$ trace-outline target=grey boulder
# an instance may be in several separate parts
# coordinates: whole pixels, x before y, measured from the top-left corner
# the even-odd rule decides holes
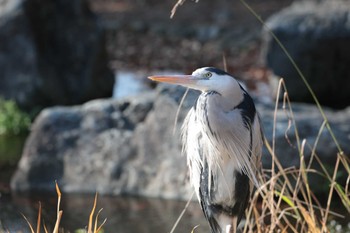
[[[288,51],[305,76],[322,104],[336,108],[343,108],[350,105],[350,93],[347,87],[350,87],[350,70],[348,67],[350,63],[350,5],[348,0],[316,1],[311,0],[309,1],[297,1],[289,7],[277,13],[269,18],[266,23],[268,27],[278,38]],[[266,66],[270,67],[275,73],[285,79],[290,97],[293,101],[304,102],[313,102],[312,98],[298,74],[296,70],[278,44],[273,38],[266,28],[263,32],[262,55],[262,59]]]
[[[11,188],[18,191],[39,190],[54,191],[54,180],[58,181],[62,190],[68,192],[98,192],[104,194],[128,194],[172,198],[182,198],[190,195],[190,188],[186,184],[186,159],[181,156],[180,144],[178,139],[179,135],[172,135],[172,128],[177,105],[175,100],[164,95],[156,97],[154,92],[123,100],[96,100],[77,107],[61,107],[49,108],[41,112],[34,124],[27,142],[16,172],[11,181]]]

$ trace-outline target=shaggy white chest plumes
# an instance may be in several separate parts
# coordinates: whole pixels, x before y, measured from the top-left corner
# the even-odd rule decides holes
[[[187,156],[191,182],[201,203],[202,207],[211,226],[214,232],[223,232],[222,225],[233,225],[231,217],[235,216],[238,223],[243,214],[249,198],[249,194],[253,184],[259,185],[256,177],[257,171],[257,162],[260,158],[262,141],[259,120],[253,104],[254,109],[249,109],[255,112],[247,116],[246,111],[247,106],[243,106],[239,104],[228,109],[223,109],[218,102],[222,97],[219,93],[213,92],[205,92],[199,98],[196,104],[190,111],[184,123],[183,130],[183,139],[184,151]],[[242,104],[250,97],[243,92]],[[241,193],[247,193],[242,196]]]
[[[251,97],[234,78],[225,72],[214,68],[207,67],[196,70],[192,75],[182,76],[155,76],[150,79],[174,83],[202,91],[196,103],[189,112],[184,122],[182,131],[183,151],[187,156],[191,184],[195,190],[199,201],[213,233],[236,232],[236,228],[245,211],[253,185],[258,185],[257,175],[262,147],[262,136],[259,118],[256,112],[255,106]]]

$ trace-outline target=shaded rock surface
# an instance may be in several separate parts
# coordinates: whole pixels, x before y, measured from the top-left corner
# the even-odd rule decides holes
[[[128,194],[174,198],[180,198],[189,194],[190,190],[185,186],[186,180],[186,160],[180,157],[180,145],[177,139],[179,135],[174,136],[172,132],[173,118],[176,112],[177,104],[175,100],[164,95],[156,98],[155,93],[148,93],[140,96],[118,101],[114,100],[98,100],[90,102],[82,106],[72,107],[59,107],[46,109],[38,117],[33,126],[32,133],[27,141],[25,149],[17,171],[12,180],[11,185],[14,190],[53,190],[54,185],[53,181],[57,179],[62,189],[68,192],[95,192],[113,194]]]
[[[341,88],[350,86],[350,71],[347,66],[350,62],[350,5],[348,0],[333,0],[331,1],[297,1],[292,5],[277,13],[268,19],[267,24],[272,31],[279,39],[289,52],[303,73],[322,104],[337,108],[343,108],[350,105],[350,93],[347,88]],[[287,84],[289,95],[294,101],[305,102],[312,102],[311,96],[296,71],[287,57],[269,33],[265,30],[263,34],[262,56],[268,67],[272,68],[275,73],[285,79]]]
[[[13,99],[22,107],[30,110],[31,108],[49,106],[57,104],[78,104],[94,98],[111,96],[113,87],[114,79],[112,72],[107,67],[107,57],[104,31],[95,16],[91,13],[85,0],[70,1],[62,0],[51,0],[47,1],[39,0],[5,0],[0,2],[0,96],[9,99]]]
[[[58,180],[61,188],[67,192],[97,192],[107,194],[127,194],[186,199],[192,192],[187,180],[186,158],[181,156],[181,147],[179,132],[180,126],[187,111],[193,104],[198,94],[197,92],[190,92],[179,117],[176,134],[172,133],[178,104],[184,92],[183,88],[179,87],[175,88],[161,85],[158,89],[158,93],[149,93],[121,100],[96,100],[85,104],[81,106],[48,108],[41,112],[34,124],[29,138],[26,143],[23,155],[16,172],[12,179],[11,184],[12,189],[17,191],[36,190],[54,191],[54,180]],[[276,153],[284,167],[299,166],[299,157],[294,131],[294,126],[289,127],[289,117],[283,109],[279,109],[277,113],[276,140]],[[294,114],[300,139],[306,139],[308,144],[313,145],[323,121],[315,106],[303,104],[293,104]],[[350,128],[348,121],[350,114],[350,108],[337,112],[325,109],[327,115],[340,144],[346,153],[350,153]],[[320,137],[316,152],[321,159],[331,167],[336,158],[337,150],[328,132],[323,130]],[[261,114],[267,139],[271,142],[272,137],[274,106],[257,104],[258,108]],[[271,165],[271,157],[265,149],[263,157],[263,166],[268,169]],[[307,147],[305,151],[306,160],[310,159],[310,151]],[[318,180],[310,180],[317,184]],[[288,140],[284,137],[288,134]]]
[[[294,166],[299,168],[298,145],[298,139],[300,144],[306,139],[306,144],[304,152],[306,161],[308,161],[311,155],[311,149],[314,145],[319,134],[319,138],[317,143],[316,152],[317,156],[321,158],[322,161],[332,166],[335,161],[338,150],[328,130],[322,125],[324,121],[318,109],[315,105],[295,103],[292,103],[291,108],[292,106],[293,113],[286,111],[280,108],[277,112],[275,136],[276,146],[275,152],[282,165],[286,167]],[[329,121],[333,131],[341,147],[345,152],[345,154],[349,154],[350,150],[350,126],[349,124],[350,108],[340,111],[333,111],[330,109],[324,108],[325,113]],[[271,144],[273,135],[273,123],[274,111],[271,106],[257,106],[260,113],[264,128],[265,136]],[[265,155],[263,161],[264,167],[270,167],[271,156],[267,156],[268,152],[264,152]],[[299,140],[296,136],[296,130],[298,132]],[[323,129],[320,133],[321,126]],[[293,122],[295,119],[295,125]]]
[[[203,66],[223,67],[223,61],[222,57],[224,53],[230,71],[245,70],[256,61],[258,42],[260,38],[261,25],[239,1],[185,1],[183,6],[179,7],[174,17],[169,20],[170,12],[176,2],[172,0],[150,1],[131,0],[127,1],[103,0],[89,0],[92,10],[100,16],[107,30],[108,49],[111,59],[111,63],[117,70],[146,68],[160,70],[179,70],[189,72]],[[264,19],[293,2],[293,0],[264,0],[263,4],[259,1],[250,1],[251,6],[258,11],[259,16]]]

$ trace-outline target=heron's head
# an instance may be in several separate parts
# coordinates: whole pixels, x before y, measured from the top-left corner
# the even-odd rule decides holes
[[[235,79],[229,74],[219,69],[211,67],[204,67],[196,70],[190,75],[168,75],[150,76],[149,79],[156,81],[174,84],[181,85],[193,89],[199,90],[203,92],[214,91],[223,95],[227,93],[232,93],[232,91],[237,90],[241,91],[239,84],[236,79]]]

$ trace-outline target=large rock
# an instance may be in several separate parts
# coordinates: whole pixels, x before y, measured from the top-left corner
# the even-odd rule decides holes
[[[114,79],[112,72],[107,67],[107,58],[104,32],[97,19],[90,11],[85,0],[70,1],[64,0],[2,0],[0,6],[0,96],[9,99],[14,99],[22,107],[28,109],[59,104],[78,104],[94,98],[111,96],[113,87]]]
[[[289,7],[270,17],[267,21],[267,25],[278,38],[286,48],[309,82],[322,104],[333,107],[342,108],[350,105],[350,93],[346,87],[350,87],[350,70],[348,67],[350,63],[350,5],[348,0],[336,0],[326,1],[298,1]],[[296,71],[287,57],[267,30],[263,30],[263,51],[262,56],[267,66],[271,68],[278,75],[284,78],[286,81],[290,97],[295,101],[306,102],[313,102],[311,96]]]
[[[98,100],[86,103],[82,106],[48,108],[39,115],[34,124],[29,138],[26,143],[23,155],[16,172],[11,182],[12,189],[21,191],[30,190],[54,190],[54,180],[58,180],[62,189],[68,192],[95,192],[113,194],[128,194],[172,198],[187,198],[192,191],[187,181],[186,158],[181,156],[181,144],[179,138],[179,129],[186,113],[195,100],[198,93],[191,92],[179,116],[179,123],[176,128],[177,132],[173,134],[174,121],[179,102],[184,91],[182,88],[170,88],[163,86],[158,91],[157,95],[151,93],[118,101],[114,100]],[[289,129],[289,119],[284,110],[279,109],[277,113],[276,144],[276,154],[284,167],[299,166],[299,157],[293,126]],[[323,120],[315,106],[302,104],[293,104],[294,113],[297,124],[300,139],[306,139],[308,144],[313,145]],[[350,108],[343,111],[335,112],[325,109],[326,113],[329,118],[334,131],[341,145],[346,153],[350,153],[350,129],[348,122],[350,115]],[[316,152],[319,157],[330,166],[335,162],[337,150],[329,134],[325,129],[321,135]],[[261,114],[267,139],[271,142],[274,111],[274,106],[258,104],[258,108]],[[266,168],[271,167],[271,157],[265,149],[263,157],[263,163]],[[310,150],[306,150],[305,154],[307,161],[310,157]],[[284,138],[287,133],[289,139]]]
[[[276,123],[275,139],[276,145],[275,153],[283,166],[284,167],[290,167],[292,166],[299,167],[300,164],[298,148],[298,139],[301,146],[303,140],[307,141],[304,151],[306,161],[310,160],[311,151],[317,139],[319,133],[320,133],[315,152],[320,159],[328,165],[333,166],[338,152],[336,145],[325,126],[321,132],[319,132],[324,121],[318,109],[315,105],[295,103],[292,103],[291,107],[293,112],[279,108],[276,114],[277,118]],[[350,114],[350,107],[341,111],[333,111],[324,107],[325,114],[328,118],[337,140],[346,154],[349,155],[350,149],[350,128],[348,121]],[[273,135],[273,120],[275,112],[272,106],[258,105],[258,109],[262,119],[265,135],[269,142],[272,143]],[[263,163],[264,167],[271,167],[271,162],[272,158],[266,150],[263,157]]]
[[[38,117],[33,126],[31,134],[27,141],[19,166],[11,182],[12,189],[21,191],[30,190],[54,190],[54,179],[59,181],[61,189],[68,192],[95,192],[113,194],[128,194],[174,198],[182,198],[190,194],[190,188],[186,184],[186,159],[181,156],[178,134],[172,135],[174,118],[177,108],[177,103],[174,99],[164,95],[157,97],[151,93],[119,101],[113,100],[96,100],[77,107],[57,107],[44,110]],[[179,117],[182,121],[184,113]]]

